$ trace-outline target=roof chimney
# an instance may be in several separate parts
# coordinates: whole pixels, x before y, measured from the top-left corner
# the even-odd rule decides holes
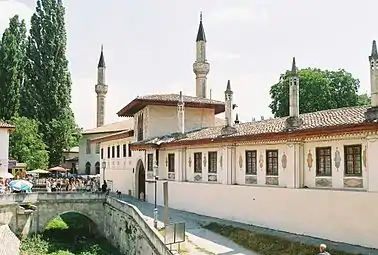
[[[182,91],[180,91],[179,96],[178,104],[177,105],[178,123],[178,129],[179,133],[184,134],[185,132],[185,112],[184,105],[185,105],[183,97]]]
[[[239,124],[240,123],[238,115],[238,113],[236,113],[236,117],[234,122],[235,124]]]

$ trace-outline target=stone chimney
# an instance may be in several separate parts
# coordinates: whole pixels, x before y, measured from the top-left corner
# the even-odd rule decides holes
[[[239,124],[240,123],[239,118],[237,113],[236,112],[236,117],[234,123],[235,124]]]
[[[296,63],[295,57],[293,57],[291,73],[291,79],[289,87],[289,116],[286,121],[286,126],[288,130],[292,130],[298,128],[302,123],[301,119],[299,117],[299,78]]]
[[[182,91],[180,91],[178,104],[177,105],[178,123],[178,131],[179,133],[184,134],[185,132],[185,109],[184,105],[185,105],[183,97]]]
[[[371,101],[371,107],[366,111],[365,116],[366,120],[372,122],[377,122],[378,120],[378,53],[375,39],[372,44],[372,49],[371,54],[369,57],[370,69]]]

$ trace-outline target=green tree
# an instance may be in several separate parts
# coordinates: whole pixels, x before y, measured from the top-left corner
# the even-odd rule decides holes
[[[371,105],[371,99],[367,93],[363,93],[365,94],[360,94],[359,97],[359,105]]]
[[[9,26],[3,33],[0,45],[0,95],[2,95],[0,98],[0,119],[9,120],[14,116],[15,116],[19,113],[20,103],[20,88],[24,78],[25,53],[26,33],[26,29],[24,21],[19,19],[18,15],[16,15],[10,19]]]
[[[342,69],[335,71],[322,70],[311,68],[298,70],[299,80],[299,103],[300,113],[306,113],[329,109],[344,107],[361,105],[362,103],[357,92],[360,85],[359,80],[355,78],[349,73]],[[286,74],[281,74],[279,82],[273,85],[270,90],[271,102],[269,106],[271,109],[275,117],[289,116],[289,87],[291,75],[291,71],[286,71]]]
[[[31,118],[38,120],[40,124],[39,129],[48,148],[50,155],[50,166],[55,165],[60,163],[60,156],[64,149],[68,149],[71,143],[60,143],[63,136],[65,142],[68,135],[78,136],[75,133],[77,129],[74,119],[73,113],[70,107],[71,101],[71,79],[68,67],[68,62],[66,56],[66,46],[67,42],[64,17],[65,10],[61,0],[38,0],[36,4],[36,10],[31,19],[31,24],[30,33],[27,44],[26,53],[28,59],[25,70],[26,74],[25,86],[23,88],[21,96],[22,100],[22,106],[21,111],[22,115]],[[57,129],[56,125],[57,121],[64,123],[63,127],[71,129]],[[59,160],[57,156],[59,153]]]
[[[49,158],[47,148],[38,132],[38,125],[35,120],[24,117],[12,117],[11,122],[15,127],[15,131],[12,132],[10,136],[10,144],[9,148],[11,157],[15,159],[20,162],[26,163],[28,169],[44,169],[47,167]]]

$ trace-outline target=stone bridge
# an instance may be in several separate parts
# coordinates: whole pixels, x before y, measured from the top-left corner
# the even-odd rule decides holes
[[[45,193],[13,194],[0,196],[0,225],[5,224],[9,225],[10,229],[19,236],[24,236],[44,231],[49,221],[60,215],[70,212],[78,213],[85,216],[94,223],[100,233],[105,236],[108,240],[124,254],[168,255],[172,254],[163,242],[162,238],[159,233],[145,222],[143,216],[137,208],[127,203],[111,197],[106,197],[102,194],[92,193],[73,193],[63,192],[61,193]]]

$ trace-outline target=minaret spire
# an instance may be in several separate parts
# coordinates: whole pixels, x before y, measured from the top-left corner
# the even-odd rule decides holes
[[[289,95],[289,116],[286,120],[286,123],[288,130],[292,130],[298,128],[302,123],[302,122],[299,116],[299,78],[296,64],[296,60],[293,56],[292,65],[290,76]]]
[[[207,61],[206,56],[206,38],[203,25],[203,20],[202,11],[200,14],[200,19],[199,26],[196,39],[196,59],[194,64],[193,65],[193,70],[196,76],[196,95],[197,97],[206,98],[207,90],[207,73],[208,75],[210,69],[210,65]]]
[[[229,81],[228,79],[225,92],[225,112],[226,126],[232,126],[233,124],[233,102],[233,92],[231,89],[230,79]]]
[[[105,100],[108,89],[108,87],[106,84],[105,75],[106,67],[104,57],[103,49],[103,45],[101,45],[101,51],[97,71],[97,84],[95,87],[95,91],[97,95],[97,111],[96,115],[97,119],[97,127],[103,126],[104,125],[105,113]]]
[[[366,111],[365,116],[366,120],[368,121],[377,122],[378,120],[378,55],[376,42],[377,41],[373,40],[371,54],[369,57],[370,67],[370,74],[371,96],[371,107]]]

